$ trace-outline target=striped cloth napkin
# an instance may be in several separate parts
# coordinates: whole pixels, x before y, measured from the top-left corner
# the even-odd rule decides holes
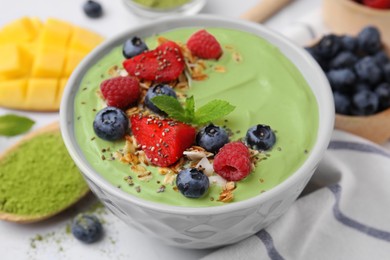
[[[358,260],[376,259],[390,259],[390,152],[382,147],[356,136],[340,131],[334,131],[332,139],[321,163],[303,194],[282,217],[265,229],[253,236],[236,244],[218,250],[202,259],[209,260],[248,259],[269,259],[273,260],[292,259],[314,259],[323,260],[350,259]]]
[[[263,259],[280,260],[284,259],[315,260],[361,259],[390,260],[390,151],[356,136],[340,131],[335,131],[327,151],[319,167],[301,196],[283,216],[267,228],[262,230],[253,236],[238,243],[215,251],[202,259],[207,260],[216,260]],[[321,13],[319,9],[292,24],[281,33],[302,47],[328,31],[321,20]]]

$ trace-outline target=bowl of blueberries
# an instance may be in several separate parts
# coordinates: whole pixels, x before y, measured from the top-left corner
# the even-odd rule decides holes
[[[355,36],[330,34],[323,36],[316,44],[305,48],[319,64],[325,73],[331,86],[334,98],[336,114],[335,128],[350,132],[363,137],[377,143],[382,143],[388,140],[390,136],[390,66],[389,49],[383,42],[381,38],[381,33],[377,27],[373,26],[366,26]]]

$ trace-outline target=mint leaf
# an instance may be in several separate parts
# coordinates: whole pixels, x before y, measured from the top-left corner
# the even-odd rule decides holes
[[[11,114],[7,114],[7,115],[0,116],[0,135],[9,137],[18,135],[27,132],[33,126],[35,122],[32,120],[26,117]]]
[[[166,113],[169,117],[185,123],[202,125],[203,124],[210,122],[226,115],[233,111],[235,107],[226,101],[220,100],[215,100],[211,101],[197,110],[195,112],[195,103],[193,95],[185,100],[184,108],[177,99],[170,96],[162,95],[152,98],[151,100],[158,108]]]
[[[235,106],[231,105],[229,102],[221,100],[213,100],[198,109],[195,113],[195,117],[193,121],[196,124],[201,125],[210,122],[227,115],[228,114],[232,112],[235,108]]]
[[[159,109],[168,114],[168,116],[175,119],[184,122],[188,123],[186,122],[192,121],[185,116],[185,112],[182,106],[179,101],[175,98],[170,96],[164,95],[160,95],[162,96],[156,96],[151,99],[152,103],[158,107]]]
[[[194,117],[195,111],[195,104],[194,97],[192,96],[188,98],[187,97],[184,108],[185,114],[185,116],[192,121]]]

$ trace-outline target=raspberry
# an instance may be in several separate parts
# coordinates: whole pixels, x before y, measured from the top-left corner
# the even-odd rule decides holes
[[[247,147],[243,143],[239,142],[233,142],[225,145],[220,149],[218,153],[215,157],[213,165],[214,171],[222,177],[229,181],[238,181],[246,177],[251,172],[252,168],[252,164],[250,158],[250,153]]]
[[[209,33],[205,30],[199,30],[190,37],[187,42],[187,46],[192,53],[194,55],[200,58],[209,59],[218,59],[222,54],[222,49],[219,43],[214,36]]]
[[[116,107],[122,109],[126,108],[137,101],[140,95],[140,90],[139,83],[137,79],[133,77],[117,77],[111,78],[106,80],[101,83],[100,88],[103,95],[108,106]]]
[[[185,67],[184,59],[179,46],[175,42],[167,41],[159,46],[154,50],[144,52],[132,58],[128,59],[123,62],[123,66],[130,75],[135,76],[139,79],[154,81],[160,83],[165,82],[169,82],[177,79],[183,71]]]
[[[390,0],[363,0],[362,3],[367,6],[370,7],[380,9],[386,9],[390,8]]]

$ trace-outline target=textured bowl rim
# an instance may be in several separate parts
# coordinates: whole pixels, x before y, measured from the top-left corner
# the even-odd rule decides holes
[[[324,74],[319,66],[305,50],[279,34],[261,25],[246,21],[230,18],[207,15],[192,16],[171,18],[163,18],[135,27],[105,41],[90,53],[78,66],[69,79],[63,95],[60,110],[60,122],[63,139],[70,155],[82,173],[99,187],[112,195],[130,203],[152,210],[166,213],[184,215],[215,215],[250,208],[264,203],[288,189],[303,177],[309,177],[320,161],[329,143],[333,129],[334,119],[334,109],[333,98],[329,84]],[[306,66],[312,68],[306,74],[314,75],[318,81],[320,97],[324,100],[323,117],[319,116],[317,139],[308,157],[298,170],[293,173],[282,182],[268,191],[246,200],[218,206],[206,207],[189,207],[175,206],[151,201],[140,198],[125,192],[110,183],[96,172],[81,155],[82,154],[73,135],[74,131],[73,120],[74,96],[79,86],[78,85],[89,66],[93,64],[115,45],[119,45],[123,39],[134,33],[143,38],[142,30],[154,30],[158,32],[170,30],[181,27],[223,27],[246,31],[265,38],[275,45],[279,45],[300,56],[301,60]],[[305,73],[301,72],[306,79]]]

